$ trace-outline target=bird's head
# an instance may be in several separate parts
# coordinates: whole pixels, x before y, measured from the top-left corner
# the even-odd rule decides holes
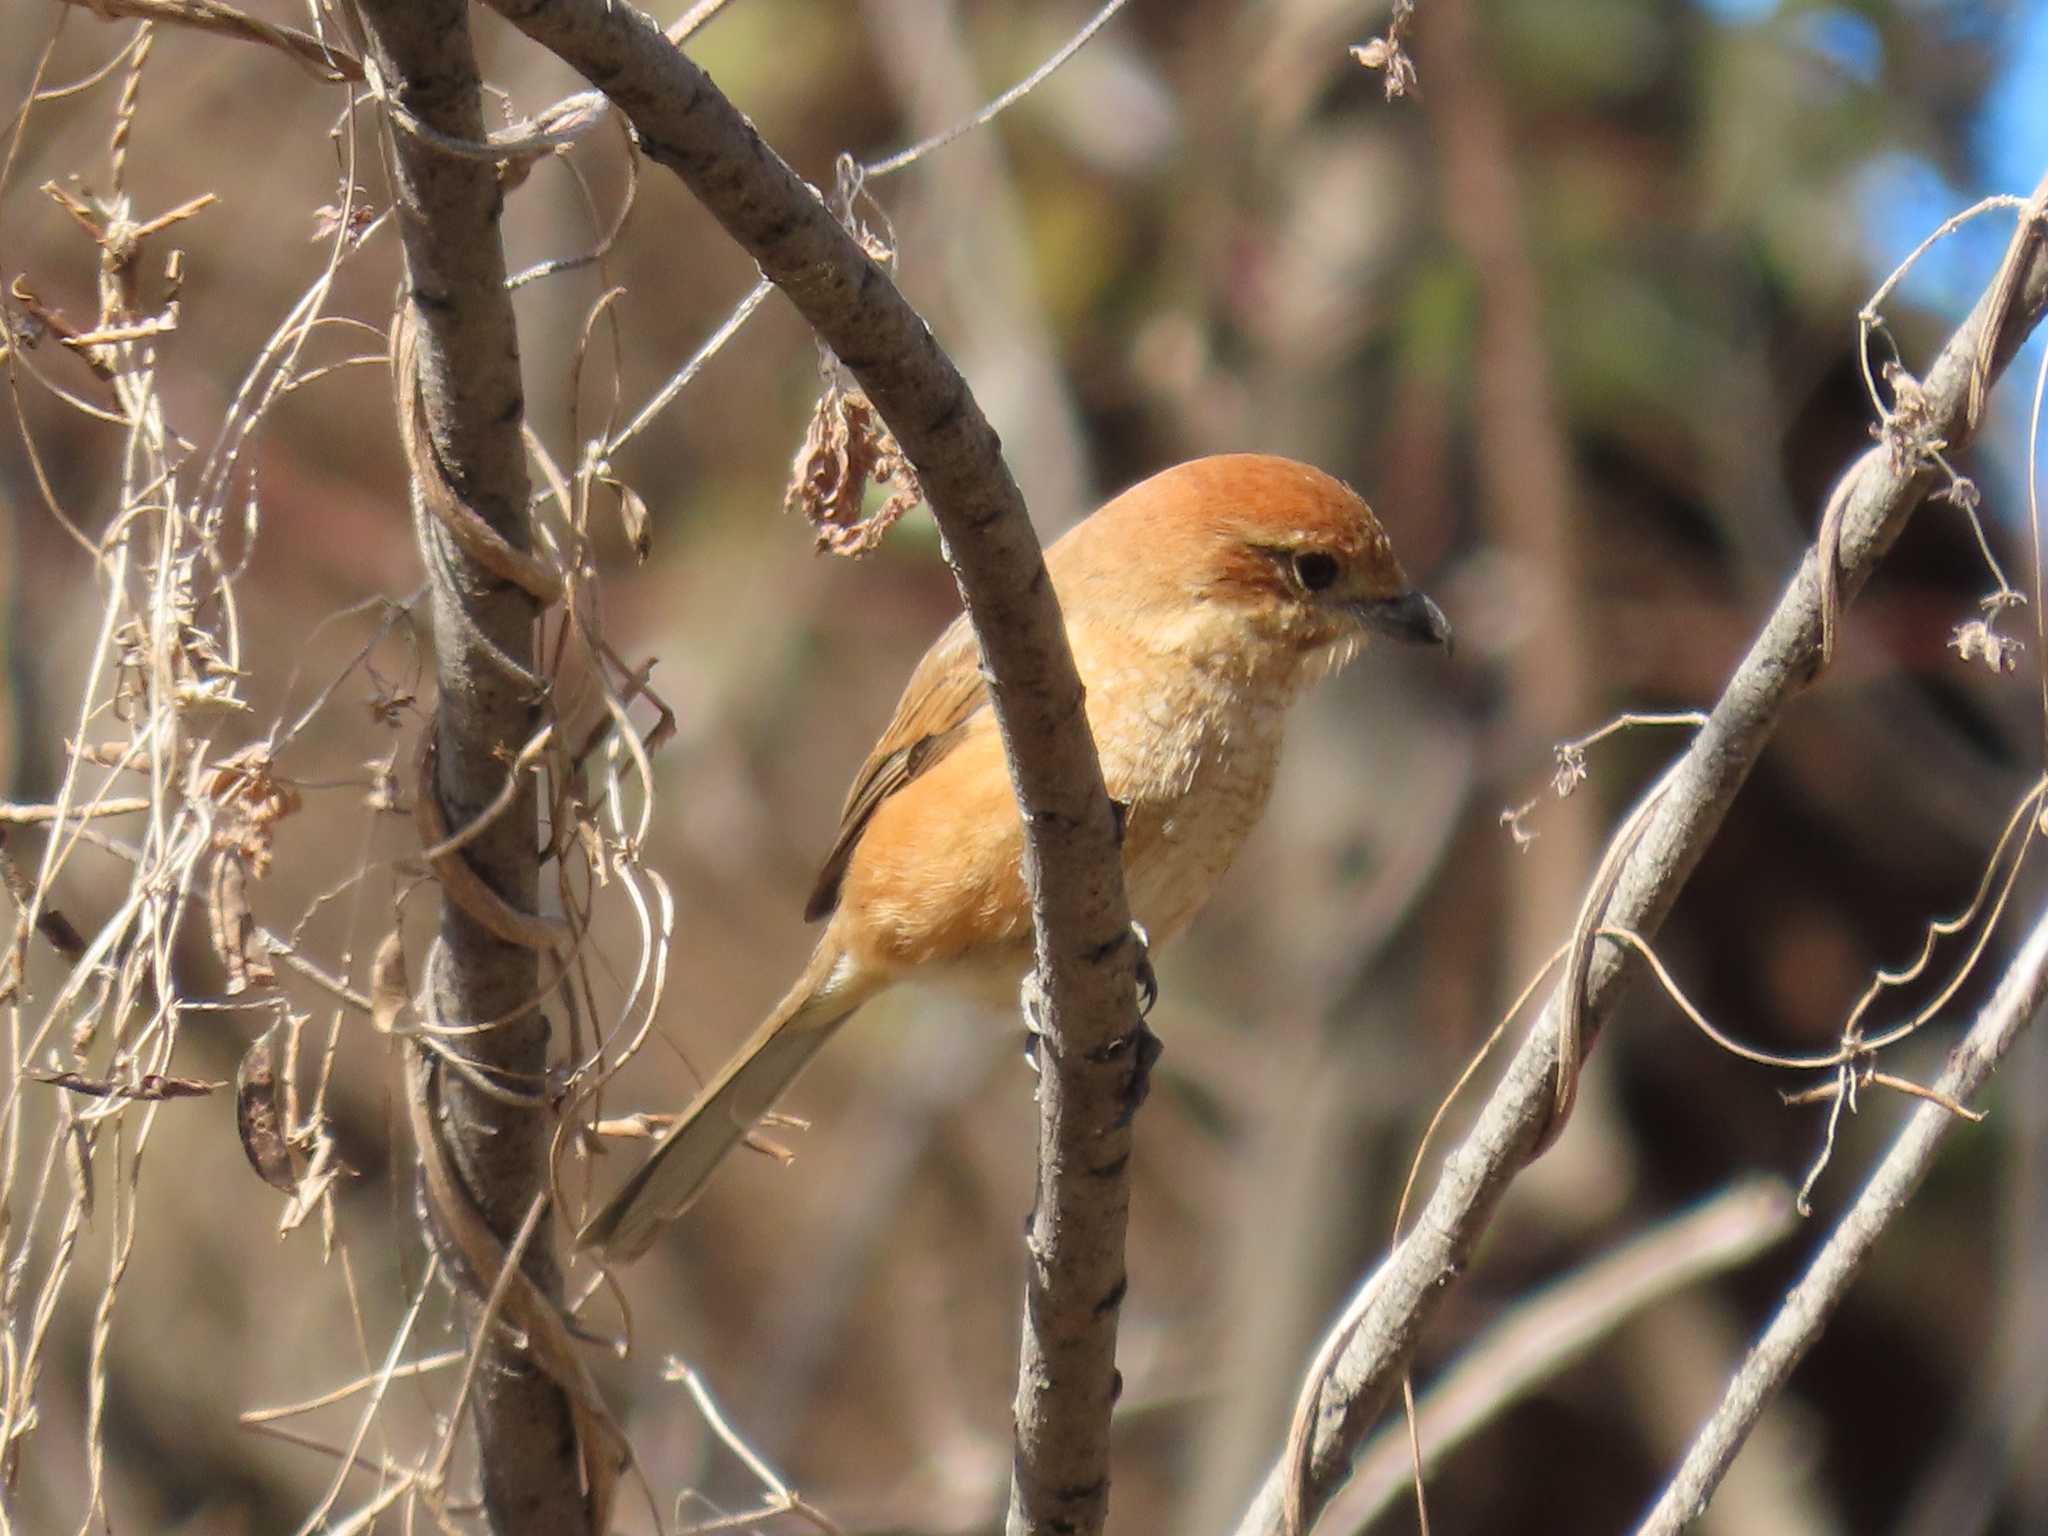
[[[1157,474],[1114,499],[1055,546],[1053,574],[1064,596],[1077,588],[1123,596],[1133,631],[1172,648],[1241,658],[1261,671],[1273,665],[1302,680],[1341,664],[1373,635],[1449,647],[1452,630],[1438,605],[1411,586],[1375,514],[1348,486],[1315,468],[1277,456],[1237,453],[1193,460]]]

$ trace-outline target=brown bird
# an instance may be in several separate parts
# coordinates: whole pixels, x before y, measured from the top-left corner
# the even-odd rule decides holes
[[[1375,515],[1351,489],[1316,469],[1275,456],[1245,454],[1198,459],[1160,473],[1111,500],[1046,551],[1108,790],[1123,810],[1123,858],[1131,912],[1154,946],[1174,938],[1197,912],[1259,818],[1273,785],[1287,709],[1308,684],[1338,669],[1373,634],[1448,645],[1451,629],[1437,605],[1410,586]],[[1022,825],[973,635],[963,616],[945,631],[914,670],[893,718],[855,779],[805,917],[830,919],[804,972],[762,1025],[662,1137],[647,1162],[578,1235],[620,1263],[644,1252],[662,1223],[678,1215],[837,1027],[885,987],[916,978],[1010,1008],[1033,961],[1031,911],[1022,872]]]

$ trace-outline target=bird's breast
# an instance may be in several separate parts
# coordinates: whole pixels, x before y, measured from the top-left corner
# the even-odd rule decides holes
[[[1164,943],[1184,928],[1208,898],[1264,810],[1274,782],[1288,697],[1283,690],[1199,668],[1183,668],[1176,674],[1155,670],[1148,676],[1100,679],[1090,692],[1090,716],[1110,793],[1126,807],[1124,859],[1131,910],[1155,944]]]
[[[1200,909],[1258,819],[1271,791],[1291,689],[1283,682],[1266,687],[1247,674],[1144,655],[1104,667],[1102,651],[1076,646],[1087,685],[1087,709],[1109,793],[1125,807],[1123,854],[1131,909],[1156,946],[1176,936]],[[998,737],[986,723],[877,808],[848,860],[830,940],[864,972],[893,981],[915,974],[984,996],[1006,993],[1031,963],[1031,914],[1021,868],[1023,833]]]

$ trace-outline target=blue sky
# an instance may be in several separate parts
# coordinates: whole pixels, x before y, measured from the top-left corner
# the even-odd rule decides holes
[[[1957,182],[1928,159],[1896,151],[1877,156],[1858,179],[1856,206],[1873,273],[1887,273],[1942,221],[1992,193],[2028,194],[2048,170],[2048,0],[2015,0],[2006,4],[1927,0],[1929,9],[1944,14],[1954,31],[1979,36],[1998,65],[1978,119],[1968,126],[1968,178]],[[1780,0],[1694,0],[1703,9],[1734,26],[1771,24],[1785,11],[1792,36],[1854,79],[1875,83],[1883,67],[1882,37],[1864,16],[1848,6],[1784,6]],[[1915,304],[1959,320],[1982,291],[2012,231],[2012,215],[2000,212],[1981,217],[1928,253],[1909,278],[1903,293]],[[1996,417],[1982,444],[1998,474],[2016,474],[2024,460],[2027,414],[2044,343],[2038,335],[2021,356],[1995,402]],[[2007,515],[2023,515],[2023,505],[2015,501]]]

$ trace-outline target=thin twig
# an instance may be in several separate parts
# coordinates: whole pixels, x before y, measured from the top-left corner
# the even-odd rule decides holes
[[[125,797],[68,807],[49,804],[21,804],[0,801],[0,825],[37,825],[63,821],[82,821],[100,818],[141,813],[149,809],[151,802],[145,797]]]
[[[863,178],[870,180],[882,178],[901,170],[989,122],[1032,91],[1082,49],[1129,1],[1109,0],[1065,44],[1020,82],[994,99],[966,119],[930,137],[889,156],[861,167]]]
[[[1820,1333],[1882,1235],[1924,1179],[1945,1137],[1962,1121],[1939,1101],[1920,1103],[1872,1176],[1729,1382],[1719,1406],[1691,1445],[1676,1474],[1638,1530],[1640,1536],[1671,1536],[1699,1516],[1755,1424]],[[2048,996],[2048,916],[2044,916],[2025,940],[1991,998],[1949,1058],[1934,1090],[1944,1100],[1961,1105],[1977,1093]]]
[[[644,431],[696,376],[702,368],[738,331],[766,299],[774,285],[764,277],[740,302],[726,319],[627,425],[603,444],[599,457],[609,457]]]
[[[64,0],[106,19],[124,18],[166,24],[209,32],[218,36],[259,43],[281,51],[324,81],[362,83],[364,76],[361,60],[317,37],[294,28],[280,26],[214,0]]]

